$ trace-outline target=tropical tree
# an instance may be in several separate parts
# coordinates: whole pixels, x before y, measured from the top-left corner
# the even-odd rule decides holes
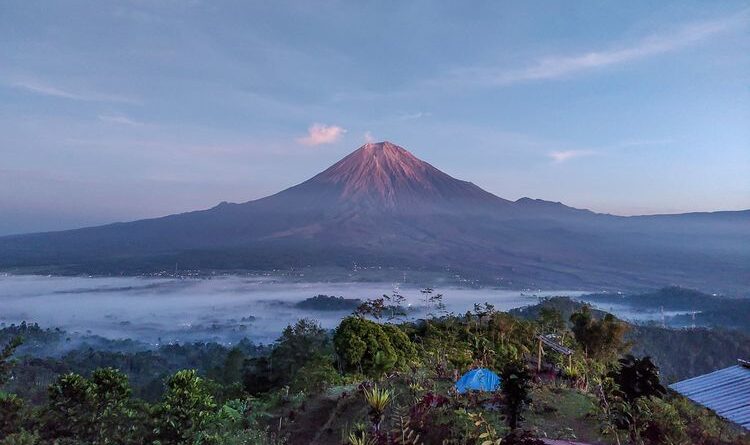
[[[396,325],[388,323],[380,326],[387,336],[396,354],[397,363],[400,367],[408,364],[416,359],[417,352],[413,343],[402,329],[401,329]]]
[[[374,322],[360,317],[351,316],[344,319],[336,330],[333,339],[336,351],[345,370],[362,372],[369,374],[379,374],[389,370],[398,362],[399,356],[392,344],[391,339],[382,326]]]
[[[24,418],[24,412],[25,406],[23,400],[14,394],[11,394],[0,391],[0,437],[4,437],[11,434],[18,432],[22,429],[22,425]]]
[[[572,330],[576,340],[581,345],[588,357],[607,361],[613,359],[626,349],[627,345],[624,340],[624,336],[627,331],[627,325],[616,319],[612,314],[607,314],[600,320],[595,319],[589,306],[584,305],[581,310],[572,314],[570,318],[572,325],[571,330]]]
[[[198,376],[196,370],[182,370],[174,374],[167,382],[167,389],[160,404],[155,409],[155,423],[154,434],[156,439],[163,445],[172,445],[193,444],[216,410],[216,406],[204,379]]]
[[[566,326],[561,312],[555,308],[547,307],[541,307],[537,319],[541,334],[559,334],[565,331]]]
[[[514,361],[506,364],[501,373],[502,380],[501,389],[505,399],[504,412],[508,425],[511,430],[515,430],[520,422],[524,420],[522,414],[524,407],[532,401],[529,395],[531,377],[523,362]]]
[[[103,368],[95,370],[91,378],[94,393],[93,404],[93,423],[95,427],[93,442],[99,444],[118,444],[131,443],[137,438],[138,434],[134,434],[135,430],[134,422],[136,414],[131,402],[131,388],[127,376],[119,370],[112,368]]]
[[[318,322],[308,319],[301,319],[294,324],[286,327],[282,333],[270,357],[270,364],[272,371],[283,384],[289,384],[293,379],[296,372],[306,364],[310,357],[319,354],[323,355],[332,353],[329,336]]]
[[[619,360],[619,369],[610,374],[622,393],[625,400],[630,403],[634,402],[638,399],[644,397],[655,397],[660,398],[666,393],[666,389],[661,385],[659,377],[659,368],[652,362],[650,357],[646,356],[640,359],[628,354]]]
[[[94,371],[90,380],[76,374],[67,374],[60,377],[49,387],[49,402],[43,417],[43,436],[55,439],[69,438],[94,444],[118,444],[137,443],[142,435],[142,431],[137,431],[136,422],[136,414],[130,398],[131,390],[127,377],[121,371],[111,368],[102,368]]]
[[[22,338],[19,336],[15,336],[0,352],[0,388],[7,382],[10,377],[10,370],[13,365],[11,358],[16,350],[22,343]]]
[[[242,373],[242,382],[243,388],[248,394],[257,395],[268,392],[274,388],[279,386],[279,378],[273,371],[271,365],[271,361],[268,356],[252,357],[244,362]]]
[[[49,402],[46,408],[44,419],[43,436],[53,439],[70,438],[90,442],[94,437],[95,424],[94,419],[95,394],[93,384],[81,375],[70,373],[59,377],[49,388],[48,393]]]

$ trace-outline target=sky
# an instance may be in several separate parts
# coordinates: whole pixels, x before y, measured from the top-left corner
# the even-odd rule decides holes
[[[157,216],[211,207],[222,201],[243,202],[265,196],[306,180],[368,141],[390,140],[449,174],[474,183],[506,199],[539,198],[619,215],[750,209],[750,3],[746,1],[519,1],[515,2],[365,1],[197,1],[157,0],[109,2],[6,0],[0,2],[0,235],[71,228]]]

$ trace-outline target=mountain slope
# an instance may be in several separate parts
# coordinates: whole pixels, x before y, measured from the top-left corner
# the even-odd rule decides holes
[[[705,289],[720,285],[727,289],[750,289],[750,214],[726,211],[715,215],[676,215],[628,218],[597,214],[546,201],[523,198],[513,202],[498,197],[468,182],[455,179],[393,144],[384,142],[363,146],[312,179],[268,197],[239,204],[223,203],[211,209],[158,218],[69,231],[15,236],[0,238],[0,268],[25,271],[105,273],[144,273],[173,268],[176,261],[183,267],[207,270],[270,269],[311,266],[337,266],[350,269],[353,264],[431,270],[464,274],[507,286],[560,287],[612,287],[681,284]]]
[[[388,142],[366,144],[326,170],[311,179],[310,183],[323,184],[338,188],[340,192],[339,202],[350,202],[359,208],[377,211],[392,210],[403,212],[413,212],[418,209],[432,211],[436,206],[478,204],[492,206],[511,203],[487,192],[473,184],[453,178],[414,156],[403,148]]]

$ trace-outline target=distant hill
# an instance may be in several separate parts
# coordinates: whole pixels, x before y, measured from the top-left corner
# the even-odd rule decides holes
[[[223,203],[210,209],[151,219],[67,231],[0,237],[0,269],[21,272],[117,274],[137,274],[173,269],[177,262],[183,269],[220,270],[268,270],[318,266],[348,268],[366,266],[426,270],[474,277],[484,282],[508,287],[601,289],[606,288],[653,288],[672,284],[735,293],[750,290],[750,211],[631,217],[600,214],[547,201],[524,198],[514,201],[500,198],[471,183],[455,179],[390,142],[366,144],[312,179],[268,197],[239,204]]]
[[[724,296],[710,295],[695,290],[672,286],[655,291],[638,294],[622,294],[603,293],[580,296],[583,300],[604,306],[611,304],[625,305],[640,310],[656,311],[662,309],[666,311],[679,311],[684,313],[665,317],[665,321],[668,325],[680,327],[700,326],[716,328],[726,328],[740,330],[750,334],[750,298],[728,298]]]
[[[702,311],[720,308],[730,300],[724,297],[709,295],[699,291],[675,286],[670,286],[658,290],[636,294],[596,293],[582,296],[582,300],[604,304],[624,304],[639,309],[659,309],[679,311]]]
[[[363,303],[363,300],[354,298],[348,298],[324,295],[316,295],[318,296],[311,297],[299,302],[295,303],[294,306],[300,309],[323,311],[348,311],[350,312],[354,310]]]

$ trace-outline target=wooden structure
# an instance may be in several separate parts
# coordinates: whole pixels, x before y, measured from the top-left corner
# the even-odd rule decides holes
[[[544,354],[543,348],[546,347],[552,350],[568,357],[568,363],[569,367],[572,367],[572,360],[573,350],[569,349],[558,342],[555,335],[551,334],[547,334],[545,335],[538,335],[537,337],[539,341],[538,346],[538,353],[537,372],[541,372],[542,355]]]

